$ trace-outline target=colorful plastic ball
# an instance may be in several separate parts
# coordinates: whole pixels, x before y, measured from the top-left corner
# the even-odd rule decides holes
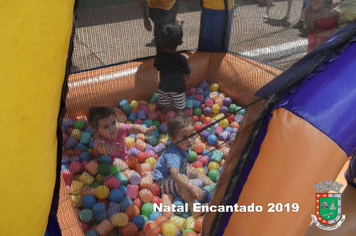
[[[209,163],[208,166],[209,171],[212,171],[210,170],[214,169],[218,170],[220,166],[219,163],[218,163],[214,161],[213,161]]]
[[[122,201],[124,197],[124,193],[118,189],[115,189],[111,190],[109,195],[109,199],[111,202],[118,203]]]
[[[227,107],[229,107],[229,106],[232,102],[231,98],[227,97],[226,96],[223,100],[223,105]]]
[[[139,163],[143,163],[147,157],[147,156],[145,152],[139,152],[136,157],[137,158],[137,162]]]
[[[160,230],[156,223],[154,221],[150,221],[145,225],[144,229],[144,233],[145,231],[146,236],[157,236],[160,232]]]
[[[221,106],[220,109],[220,113],[227,114],[229,111],[228,107],[224,106]]]
[[[129,217],[124,213],[116,213],[118,214],[114,214],[111,218],[111,222],[114,226],[118,227],[122,227],[128,224],[129,220]]]
[[[195,161],[197,156],[197,153],[194,151],[190,151],[188,156],[188,160],[191,162]]]
[[[132,206],[132,200],[128,197],[124,197],[122,201],[120,202],[121,208],[124,212],[128,206],[129,207],[131,204]]]
[[[198,167],[197,170],[203,174],[206,175],[206,172],[204,168],[200,167]]]
[[[207,138],[210,134],[207,130],[203,130],[200,134],[200,138],[203,140],[207,140]]]
[[[87,194],[88,195],[83,196],[81,200],[81,203],[84,208],[92,208],[96,202],[95,197],[91,195]]]
[[[219,126],[215,128],[215,135],[218,136],[220,135],[218,134],[222,134],[220,133],[224,132],[224,128]]]
[[[98,168],[98,173],[103,176],[105,176],[109,175],[111,170],[110,165],[110,164],[104,162],[100,164]]]
[[[229,124],[229,123],[227,119],[224,119],[220,121],[219,124],[222,128],[226,128]]]
[[[229,111],[230,113],[234,113],[237,108],[236,104],[233,103],[229,105]]]
[[[213,134],[212,134],[207,137],[207,141],[209,145],[215,145],[217,142],[217,136]]]
[[[216,83],[212,83],[210,86],[210,90],[213,91],[218,91],[219,89],[219,85]]]
[[[235,115],[233,114],[230,115],[225,118],[227,119],[229,123],[233,122],[235,119]]]
[[[212,113],[214,114],[218,114],[220,111],[220,106],[217,104],[213,104],[211,110],[212,108]]]
[[[190,87],[189,90],[189,94],[191,95],[195,95],[196,93],[196,88],[192,87]]]
[[[195,161],[192,165],[192,167],[196,168],[203,167],[203,164],[199,161]]]
[[[240,109],[237,113],[237,114],[244,115],[245,115],[246,109],[242,108],[242,110],[241,107],[237,107],[237,109]]]
[[[122,234],[125,236],[136,236],[138,231],[138,230],[137,226],[133,223],[132,222],[128,222],[128,224],[123,227],[122,230]]]
[[[206,107],[203,108],[203,114],[206,116],[210,116],[213,112],[211,107],[206,106]]]
[[[165,120],[167,121],[171,118],[175,116],[175,112],[174,111],[170,111],[166,113],[168,114],[165,115]]]
[[[150,222],[151,221],[155,221],[158,217],[162,216],[162,213],[157,211],[158,212],[152,212],[149,217]]]
[[[100,186],[96,188],[95,192],[95,196],[99,199],[106,199],[109,195],[110,192],[108,187],[104,185],[100,185]]]
[[[131,107],[138,107],[138,102],[136,100],[132,100],[130,104]]]
[[[137,167],[138,161],[137,163],[137,158],[133,156],[129,156],[126,160],[126,164],[127,164],[129,168],[135,170]]]
[[[162,230],[164,225],[169,222],[168,218],[166,216],[162,215],[163,216],[159,216],[155,221],[158,226],[160,229],[161,232]]]
[[[73,129],[70,136],[74,138],[78,141],[80,140],[81,135],[81,131],[78,129]]]
[[[202,113],[202,109],[199,107],[195,107],[193,110],[193,114],[197,116],[200,116]]]
[[[160,205],[162,202],[161,198],[157,196],[153,196],[151,202],[153,204]]]
[[[230,127],[233,128],[237,128],[238,129],[240,125],[238,124],[240,123],[233,121],[235,122],[231,122]]]
[[[205,147],[204,143],[195,143],[194,146],[194,151],[199,154],[203,152],[203,150],[207,147]]]
[[[159,186],[155,183],[152,183],[150,190],[151,192],[154,196],[158,195],[160,190]]]
[[[90,220],[91,222],[93,218],[93,214],[92,210],[88,209],[83,209],[79,214],[79,216],[80,220],[86,223],[90,222]]]
[[[176,234],[177,228],[173,223],[166,223],[163,227],[162,231],[165,236],[174,236]]]
[[[213,169],[209,171],[208,176],[212,181],[216,182],[219,175],[220,174],[218,170],[214,169]]]
[[[125,138],[125,144],[128,149],[132,147],[134,147],[135,143],[135,139],[133,137],[129,136]]]
[[[129,205],[131,206],[128,206],[125,210],[126,215],[128,216],[131,221],[135,216],[141,215],[140,214],[140,210],[138,206],[134,205]]]
[[[151,167],[152,171],[153,170],[156,164],[157,160],[153,157],[148,157],[145,161],[145,163],[149,163]]]
[[[167,134],[168,130],[167,125],[165,124],[161,124],[159,127],[160,132],[164,134]]]
[[[138,215],[134,217],[133,216],[132,223],[133,223],[138,227],[136,228],[140,231],[143,230],[144,227],[146,223],[146,221],[142,215]]]
[[[83,129],[85,125],[83,121],[79,120],[75,120],[77,121],[74,121],[73,125],[74,129],[82,130]]]
[[[146,202],[142,207],[142,214],[148,217],[149,217],[152,212],[153,212],[154,208],[152,203],[148,202]]]
[[[194,130],[197,131],[201,130],[203,127],[201,123],[199,122],[198,122],[194,124]]]

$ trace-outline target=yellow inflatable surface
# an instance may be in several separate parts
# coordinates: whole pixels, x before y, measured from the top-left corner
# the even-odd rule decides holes
[[[1,146],[0,151],[1,164],[0,179],[0,234],[13,236],[20,235],[44,235],[52,199],[56,175],[57,144],[56,133],[62,85],[64,80],[67,55],[72,27],[74,0],[48,1],[2,1],[0,11],[0,20],[2,24],[0,31],[1,38],[0,49],[1,55],[0,98],[2,109],[0,117],[0,128],[2,132],[0,139]]]

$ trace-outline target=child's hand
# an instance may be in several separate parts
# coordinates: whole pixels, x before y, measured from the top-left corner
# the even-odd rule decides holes
[[[194,198],[195,198],[200,201],[202,201],[204,198],[204,193],[201,188],[200,188],[197,186],[193,184],[193,185],[190,190],[191,190],[192,193]]]
[[[151,128],[146,128],[146,130],[144,132],[145,135],[147,135],[154,130],[155,130],[156,127],[154,126],[149,127]]]

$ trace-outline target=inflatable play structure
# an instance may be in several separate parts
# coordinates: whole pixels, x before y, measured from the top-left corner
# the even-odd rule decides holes
[[[98,175],[92,174],[84,178],[80,170],[68,181],[69,166],[71,162],[87,163],[80,154],[92,152],[90,142],[81,142],[81,135],[73,148],[65,141],[76,136],[68,131],[75,121],[84,121],[90,107],[103,105],[119,108],[123,101],[150,101],[157,91],[159,80],[158,74],[153,65],[153,48],[145,57],[127,58],[125,63],[110,55],[105,60],[99,57],[115,49],[111,48],[103,53],[93,45],[96,40],[98,44],[105,42],[101,37],[91,42],[83,42],[86,33],[95,34],[104,28],[110,35],[117,26],[104,17],[98,17],[98,22],[84,21],[82,17],[95,10],[104,15],[118,3],[111,3],[105,6],[90,6],[73,1],[41,2],[36,0],[29,3],[24,1],[6,3],[2,9],[2,22],[11,22],[4,27],[1,47],[4,59],[2,67],[1,93],[3,113],[0,117],[1,128],[4,132],[1,139],[1,178],[0,229],[1,235],[163,235],[203,235],[355,235],[356,189],[345,181],[344,172],[350,157],[356,152],[356,123],[354,106],[356,102],[355,80],[356,52],[356,24],[351,22],[310,53],[301,55],[297,62],[287,68],[277,67],[274,61],[263,53],[256,57],[256,51],[241,53],[234,46],[234,1],[202,1],[201,21],[198,40],[188,33],[187,42],[196,40],[198,50],[185,50],[192,73],[186,88],[202,88],[202,84],[218,84],[221,96],[228,97],[240,107],[229,111],[215,119],[217,123],[244,110],[244,117],[219,169],[215,187],[210,197],[209,206],[225,206],[238,204],[254,210],[225,212],[206,212],[200,226],[190,217],[175,216],[175,220],[167,219],[175,231],[161,228],[150,218],[142,224],[128,217],[125,210],[116,212],[117,221],[108,220],[104,208],[104,218],[85,222],[82,212],[94,212],[93,207],[84,208],[82,189],[89,188],[87,180],[95,177],[98,183]],[[320,230],[312,220],[311,214],[318,215],[315,197],[318,191],[314,185],[335,180],[344,184],[341,196],[341,210],[336,213],[347,216],[338,229],[331,231]],[[191,16],[185,14],[191,8],[182,6],[180,16]],[[81,134],[90,132],[87,125],[78,128]],[[129,1],[119,7],[125,10],[133,8]],[[354,170],[349,169],[348,181],[352,181]],[[128,181],[121,175],[121,184],[127,187]],[[109,205],[109,199],[102,198],[100,203]],[[204,89],[211,93],[215,90],[206,85]],[[119,24],[116,18],[107,18]],[[202,130],[197,130],[196,135],[201,134]],[[73,25],[73,11],[76,19]],[[127,13],[126,18],[134,17]]]

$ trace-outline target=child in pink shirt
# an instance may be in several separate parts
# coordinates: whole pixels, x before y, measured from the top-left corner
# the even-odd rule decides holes
[[[135,134],[140,133],[147,135],[155,129],[155,125],[148,128],[142,125],[132,124],[126,124],[118,122],[115,114],[115,110],[109,107],[103,107],[91,107],[89,111],[88,121],[93,130],[95,135],[93,139],[94,148],[94,152],[95,156],[99,156],[101,154],[109,155],[114,158],[119,158],[126,159],[127,149],[125,145],[125,139],[127,135],[131,133]]]

